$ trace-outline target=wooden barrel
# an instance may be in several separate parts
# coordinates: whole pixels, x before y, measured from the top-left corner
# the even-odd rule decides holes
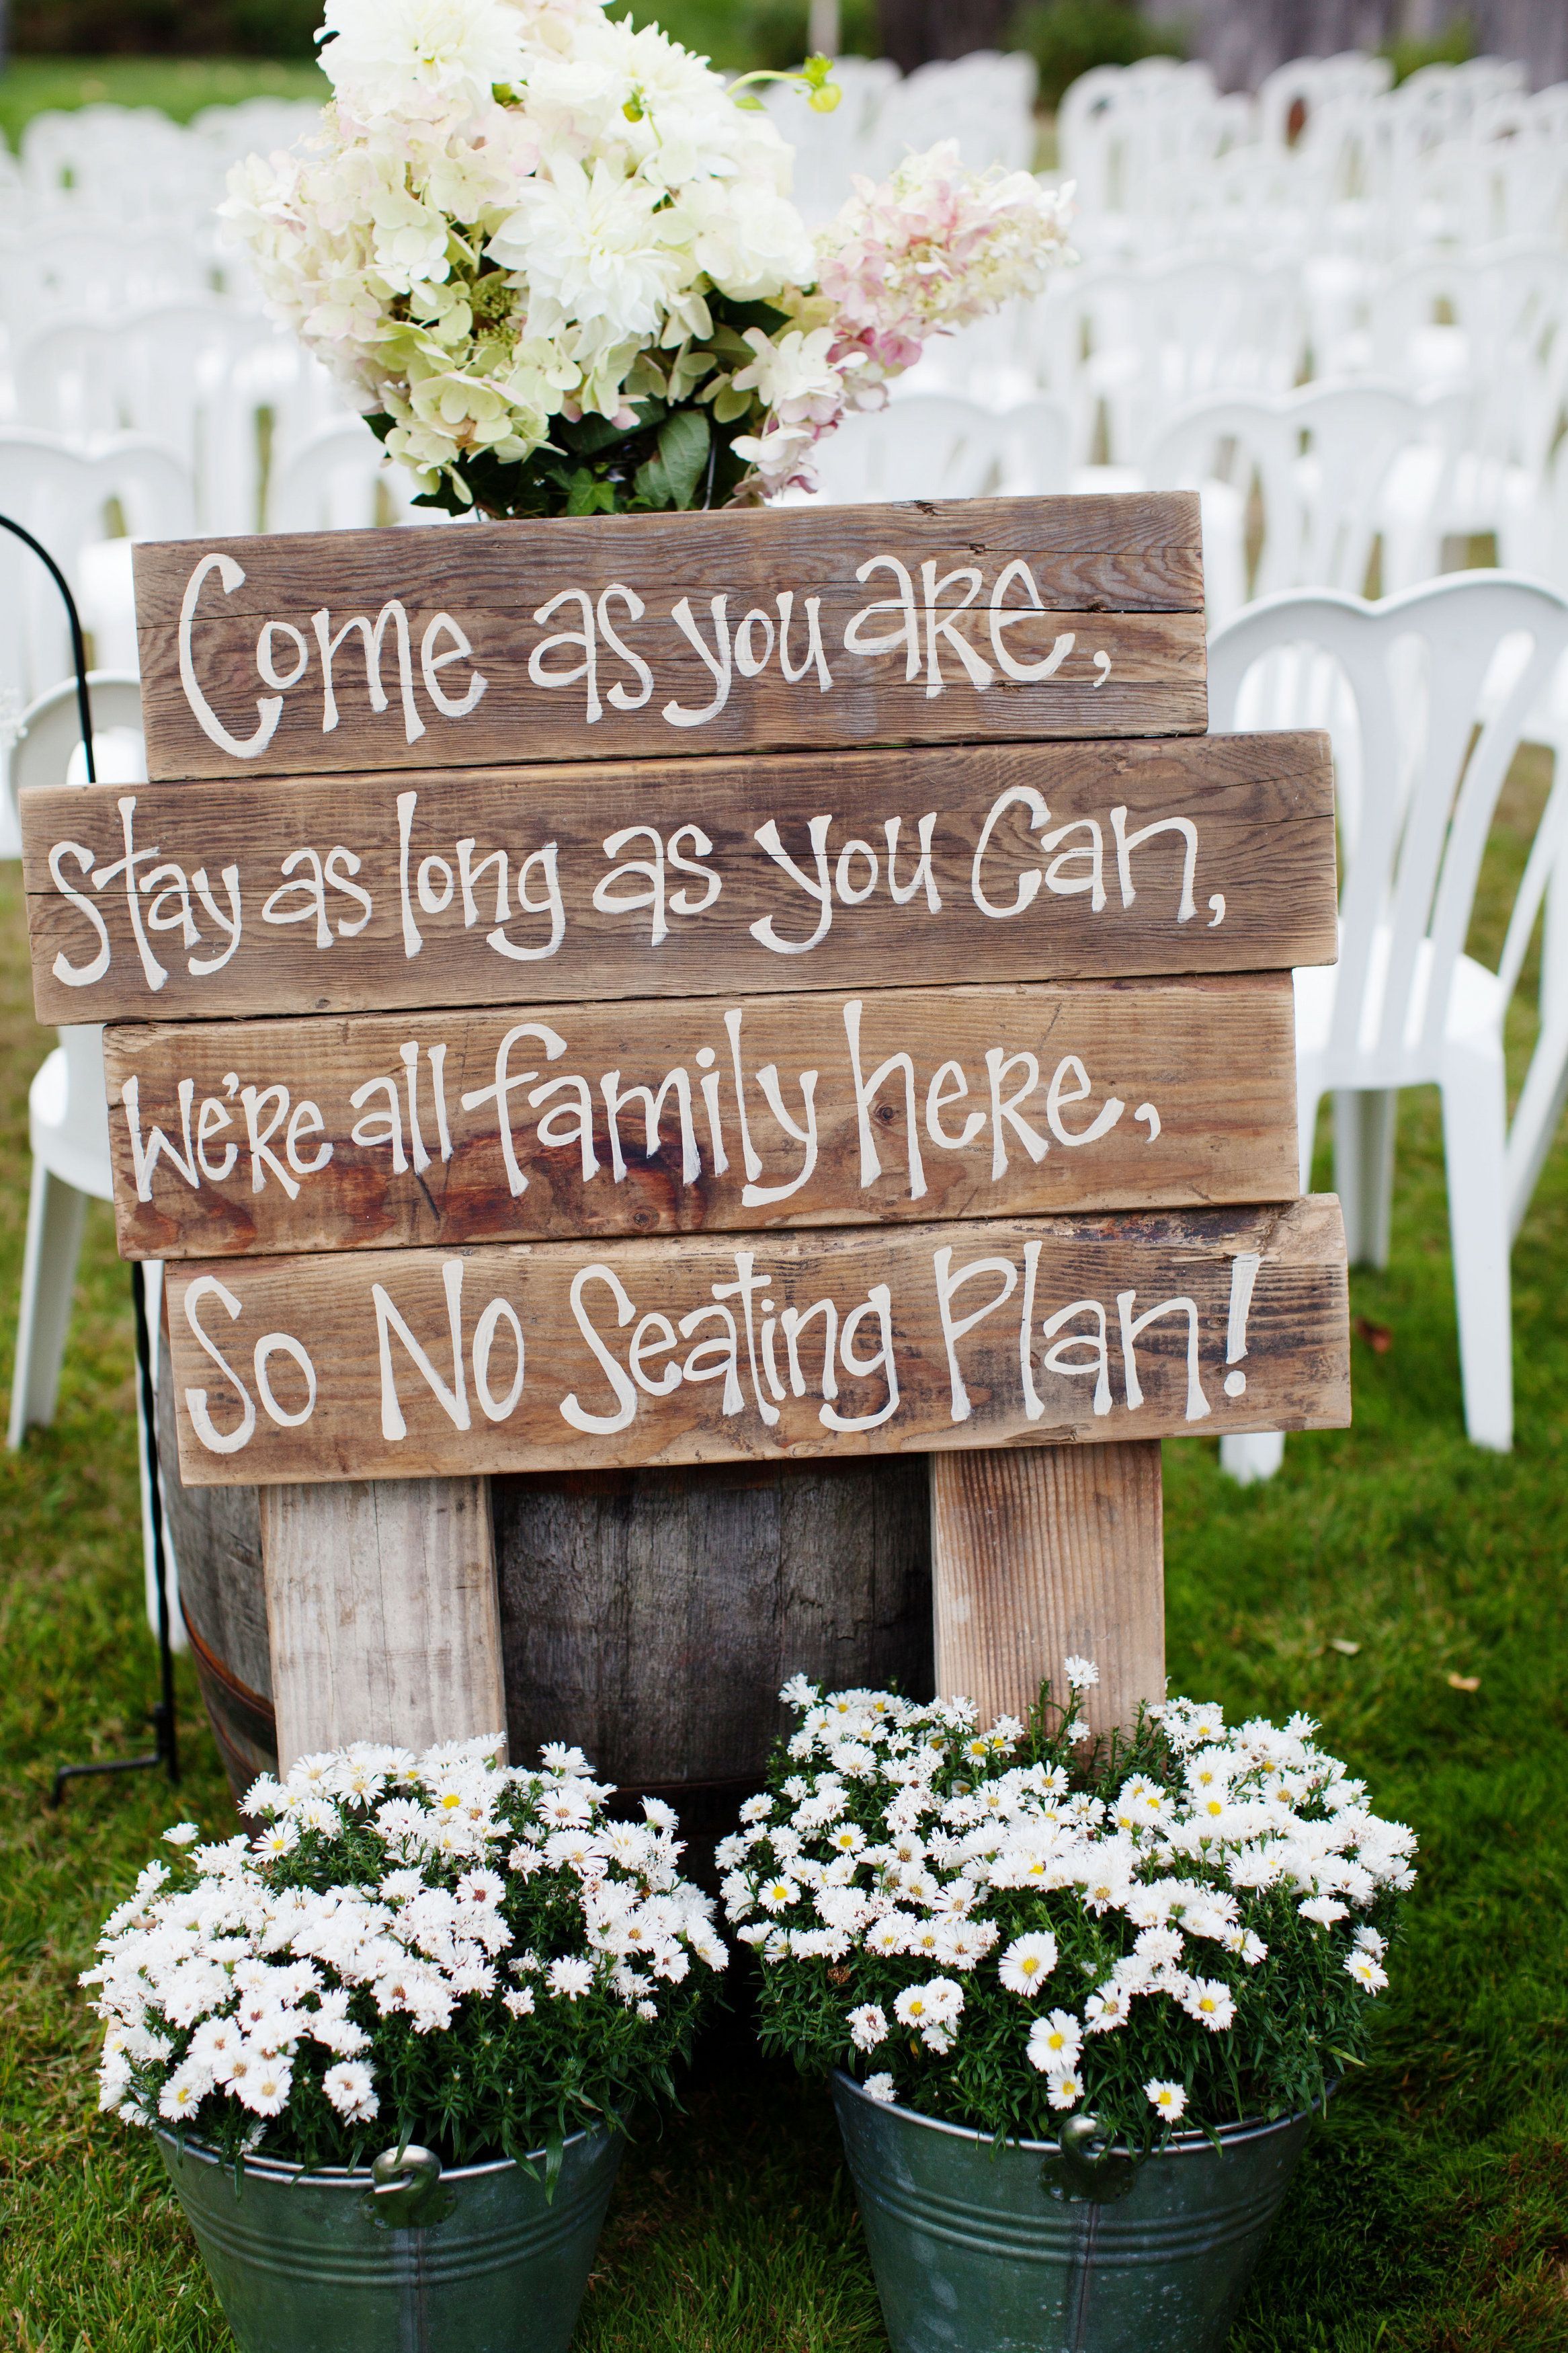
[[[739,1797],[756,1788],[783,1715],[777,1691],[798,1670],[835,1686],[873,1684],[929,1695],[933,1678],[927,1463],[922,1456],[498,1478],[492,1482],[510,1754],[526,1760],[548,1739],[578,1743],[605,1779],[675,1803],[695,1841],[726,1827]],[[179,1482],[167,1369],[159,1400],[169,1515],[194,1662],[221,1754],[237,1793],[276,1759],[258,1514],[254,1489],[185,1490]]]

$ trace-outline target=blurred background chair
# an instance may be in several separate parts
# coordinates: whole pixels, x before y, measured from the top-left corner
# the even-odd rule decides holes
[[[1464,952],[1491,818],[1525,726],[1568,649],[1568,600],[1541,585],[1494,573],[1455,575],[1374,605],[1344,594],[1300,593],[1263,600],[1215,636],[1210,648],[1211,727],[1233,725],[1258,666],[1309,649],[1332,666],[1342,690],[1325,707],[1342,793],[1340,963],[1296,974],[1298,1106],[1303,1185],[1308,1181],[1320,1099],[1333,1095],[1335,1172],[1352,1263],[1386,1264],[1398,1091],[1425,1083],[1440,1088],[1466,1426],[1473,1442],[1507,1451],[1513,1433],[1510,1249],[1540,1164],[1544,1106],[1561,1099],[1567,1027],[1560,957],[1545,959],[1540,1027],[1525,1124],[1510,1134],[1502,1029],[1554,867],[1565,805],[1561,764],[1514,907],[1496,974]],[[1277,1468],[1283,1440],[1265,1435],[1222,1440],[1223,1460],[1237,1475],[1265,1476]]]
[[[32,1168],[7,1444],[19,1449],[29,1428],[49,1425],[56,1413],[88,1202],[113,1198],[101,1025],[64,1026],[29,1089],[29,1135]],[[29,787],[86,782],[75,679],[51,689],[28,707],[9,765],[12,799]],[[101,783],[133,783],[146,779],[140,687],[134,674],[90,673],[95,760]],[[149,1622],[156,1632],[157,1602],[145,1441],[139,1388],[137,1404],[146,1599]],[[162,1265],[146,1265],[148,1316],[155,1366],[161,1338]],[[165,1538],[173,1641],[183,1649],[185,1635],[178,1609],[177,1566]]]

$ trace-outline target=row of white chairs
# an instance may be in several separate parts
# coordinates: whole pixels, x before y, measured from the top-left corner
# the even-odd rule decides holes
[[[1284,392],[1309,381],[1370,375],[1415,394],[1464,388],[1471,395],[1471,430],[1479,443],[1536,473],[1554,445],[1568,392],[1568,245],[1520,237],[1467,253],[1429,254],[1378,269],[1194,252],[1127,263],[1101,260],[1058,274],[1038,300],[1014,305],[957,335],[934,340],[900,390],[948,389],[1003,403],[1047,393],[1070,407],[1078,459],[1139,464],[1175,406],[1213,392]]]
[[[125,219],[205,218],[222,196],[229,166],[249,154],[289,147],[317,126],[321,109],[314,101],[262,99],[208,107],[183,126],[155,107],[130,108],[108,102],[37,114],[25,125],[16,155],[0,148],[0,222],[28,228],[75,209]]]
[[[1486,464],[1469,435],[1470,399],[1463,390],[1415,396],[1391,384],[1354,381],[1306,385],[1289,393],[1220,393],[1178,406],[1138,468],[1079,464],[1073,421],[1066,405],[1040,396],[999,411],[956,394],[910,394],[878,414],[856,416],[818,448],[819,496],[837,503],[921,497],[1192,488],[1203,498],[1205,579],[1211,626],[1223,626],[1249,600],[1291,587],[1327,586],[1360,593],[1373,582],[1388,594],[1442,573],[1453,543],[1493,533],[1510,565],[1568,585],[1568,457],[1559,453],[1538,479],[1503,463]]]
[[[1219,92],[1206,66],[1152,58],[1129,68],[1097,68],[1068,88],[1057,123],[1062,171],[1077,182],[1085,210],[1085,248],[1106,253],[1149,252],[1192,241],[1261,241],[1300,252],[1332,250],[1384,259],[1434,241],[1464,244],[1529,233],[1561,234],[1568,224],[1568,86],[1529,94],[1522,67],[1499,58],[1425,69],[1395,90],[1386,59],[1353,53],[1324,59],[1300,58],[1278,69],[1254,99]]]

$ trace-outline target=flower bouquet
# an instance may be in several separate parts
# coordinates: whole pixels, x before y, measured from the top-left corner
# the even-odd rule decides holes
[[[1040,286],[1066,254],[1067,202],[1022,172],[965,170],[952,142],[908,160],[881,188],[868,182],[815,241],[789,197],[791,152],[749,87],[731,84],[658,29],[605,16],[598,0],[329,0],[321,60],[335,89],[318,136],[292,152],[237,165],[223,213],[251,252],[268,306],[322,359],[393,454],[418,475],[421,504],[503,516],[686,509],[811,485],[811,448],[851,409],[876,406],[929,340]],[[837,96],[824,58],[800,72],[804,101],[831,107]]]
[[[501,2275],[545,2317],[521,2343],[566,2346],[631,2113],[673,2095],[671,2069],[687,2056],[705,1992],[728,1956],[710,1922],[711,1901],[679,1875],[675,1815],[650,1799],[640,1822],[612,1821],[581,1751],[552,1746],[536,1772],[500,1767],[494,1739],[444,1745],[423,1756],[364,1744],[298,1760],[284,1783],[258,1780],[245,1803],[262,1832],[205,1846],[189,1823],[165,1833],[175,1860],[150,1864],[101,1933],[99,1965],[84,1974],[106,2023],[100,2105],[160,2133],[165,2157],[241,2346],[275,2353],[327,2341],[359,2344],[366,2298],[381,2298],[388,2343],[404,2294],[388,2228],[437,2235],[454,2210],[441,2338],[445,2353],[480,2344]],[[352,2295],[335,2330],[330,2305],[340,2291]],[[236,2194],[252,2210],[235,2225]]]
[[[1363,2054],[1401,1891],[1412,1883],[1413,1833],[1372,1813],[1363,1786],[1315,1744],[1308,1718],[1226,1727],[1220,1710],[1175,1699],[1142,1713],[1134,1737],[1080,1772],[1079,1690],[1097,1679],[1090,1662],[1068,1660],[1069,1705],[979,1731],[967,1702],[920,1705],[886,1693],[823,1694],[799,1677],[784,1693],[800,1722],[721,1853],[727,1915],[762,1960],[761,2034],[807,2070],[830,2071],[895,2348],[969,2345],[952,2331],[954,2306],[980,2316],[974,2345],[1006,2337],[998,2312],[1038,2313],[1086,2261],[1072,2208],[1097,2209],[1100,2333],[1072,2340],[1090,2346],[1160,2342],[1164,2353],[1220,2345],[1315,2106]],[[1157,2312],[1116,2307],[1150,2291],[1155,2223],[1173,2249]],[[1037,2218],[1005,2261],[996,2254],[1019,2214]],[[1041,2181],[1065,2211],[1052,2236],[1041,2211]],[[971,2277],[985,2249],[1005,2277]]]

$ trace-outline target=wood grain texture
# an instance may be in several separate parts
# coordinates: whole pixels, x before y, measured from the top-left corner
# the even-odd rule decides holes
[[[871,1684],[929,1697],[932,1687],[928,1484],[925,1464],[914,1456],[846,1462],[756,1463],[500,1479],[493,1482],[510,1733],[515,1762],[531,1761],[544,1739],[579,1741],[602,1776],[626,1788],[663,1789],[685,1808],[692,1786],[712,1785],[739,1799],[761,1787],[770,1746],[787,1719],[777,1694],[790,1674],[803,1671],[830,1688]]]
[[[1347,1298],[1342,1224],[1331,1196],[1281,1207],[777,1234],[748,1238],[527,1244],[189,1262],[168,1270],[183,1477],[192,1485],[364,1479],[1077,1441],[1229,1429],[1342,1426],[1349,1417]]]
[[[239,1684],[263,1702],[271,1698],[270,1664],[261,1556],[261,1535],[256,1492],[244,1487],[224,1489],[186,1487],[179,1476],[177,1420],[172,1364],[166,1333],[160,1352],[156,1409],[166,1529],[178,1567],[181,1605],[190,1631]]]
[[[1328,737],[1320,733],[1267,733],[1154,743],[1007,745],[410,775],[336,782],[65,788],[21,796],[36,1004],[41,1020],[167,1019],[599,999],[1276,969],[1332,961],[1337,952],[1333,798]]]
[[[973,1700],[984,1725],[1003,1713],[1025,1719],[1047,1676],[1058,1704],[1068,1700],[1065,1659],[1073,1654],[1096,1663],[1100,1682],[1086,1694],[1085,1719],[1097,1736],[1132,1728],[1139,1704],[1164,1697],[1163,1589],[1161,1449],[1148,1440],[1081,1448],[1055,1446],[938,1453],[930,1458],[937,1691]]]
[[[263,1490],[260,1505],[272,1684],[280,1765],[285,1771],[296,1757],[363,1739],[422,1747],[437,1742],[502,1732],[505,1722],[493,1539],[488,1493],[482,1479],[414,1479]]]
[[[468,1012],[112,1027],[104,1037],[121,1253],[163,1259],[620,1234],[724,1230],[1285,1199],[1298,1191],[1291,979],[1281,974],[1202,979],[771,997]]]
[[[142,545],[136,550],[137,598],[150,774],[165,777],[476,765],[504,757],[589,758],[705,749],[1202,732],[1206,708],[1198,501],[1179,492],[1120,498],[1021,499],[472,525],[457,531],[310,534]],[[380,710],[368,691],[365,638],[393,607],[379,649]],[[1016,672],[1049,658],[1059,648],[1051,674],[1025,681]],[[809,659],[811,601],[816,600],[822,660]],[[785,611],[791,623],[787,670],[774,643]],[[1008,617],[993,628],[993,595]]]

